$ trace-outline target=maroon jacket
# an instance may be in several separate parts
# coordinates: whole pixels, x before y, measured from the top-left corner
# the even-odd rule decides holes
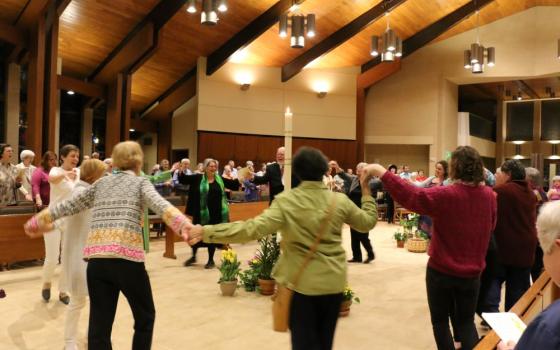
[[[537,202],[536,197],[526,181],[510,181],[505,184],[497,186],[493,189],[497,194],[498,209],[497,222],[494,233],[496,242],[499,261],[503,264],[519,267],[531,267],[534,261],[536,245],[537,245],[536,220],[536,208]]]
[[[489,243],[491,234],[496,222],[496,199],[491,189],[486,186],[472,186],[461,184],[455,184],[448,186],[438,186],[430,188],[421,188],[413,185],[387,171],[381,179],[385,188],[389,191],[394,200],[408,209],[417,213],[430,216],[433,221],[433,231],[428,253],[430,257],[428,264],[431,268],[449,275],[465,278],[478,277],[485,267],[485,258]]]

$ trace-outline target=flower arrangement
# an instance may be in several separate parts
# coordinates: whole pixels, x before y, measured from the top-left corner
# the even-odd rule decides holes
[[[347,285],[344,290],[343,293],[343,300],[346,301],[353,301],[357,303],[360,303],[360,298],[356,296],[355,292]]]
[[[400,220],[400,224],[403,228],[404,232],[410,235],[412,235],[415,227],[418,227],[419,215],[414,213],[404,216],[406,217]]]
[[[260,273],[261,263],[258,257],[254,256],[251,260],[248,261],[249,269],[242,271],[239,276],[242,284],[246,291],[250,292],[255,291],[258,284],[258,278]]]
[[[219,269],[221,274],[221,276],[218,282],[219,283],[223,282],[236,281],[238,276],[240,272],[240,261],[238,261],[236,253],[231,249],[222,250],[221,257],[221,265]]]
[[[280,253],[280,247],[275,235],[270,235],[259,240],[260,246],[257,252],[257,258],[260,262],[260,269],[258,277],[264,280],[272,280],[272,271],[275,264],[279,257]]]

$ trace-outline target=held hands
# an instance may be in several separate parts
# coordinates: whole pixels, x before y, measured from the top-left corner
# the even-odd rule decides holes
[[[371,176],[382,177],[385,173],[387,171],[382,165],[378,164],[370,164],[366,166],[363,171]]]
[[[200,225],[193,225],[189,233],[189,240],[188,242],[191,246],[203,240],[203,227]]]
[[[74,169],[65,172],[66,177],[72,181],[74,181],[77,177],[77,171],[74,167]]]
[[[54,224],[42,224],[37,220],[36,216],[33,216],[32,218],[27,221],[24,225],[24,229],[26,234],[31,238],[37,238],[42,236],[44,232],[46,232],[50,231],[54,229]]]

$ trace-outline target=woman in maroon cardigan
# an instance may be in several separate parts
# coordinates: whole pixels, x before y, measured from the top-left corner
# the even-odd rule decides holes
[[[492,190],[484,186],[483,165],[480,156],[476,150],[469,146],[460,146],[453,152],[450,167],[450,176],[454,183],[449,186],[440,186],[429,188],[419,188],[391,173],[378,164],[369,165],[366,169],[370,174],[381,178],[384,186],[395,200],[408,209],[423,215],[429,215],[433,221],[433,230],[426,276],[427,295],[434,335],[438,349],[454,350],[454,344],[449,325],[449,317],[452,311],[451,306],[455,305],[454,311],[458,338],[462,340],[462,350],[472,349],[479,339],[474,322],[474,317],[480,281],[480,275],[485,265],[485,257],[491,233],[496,223],[496,200]]]

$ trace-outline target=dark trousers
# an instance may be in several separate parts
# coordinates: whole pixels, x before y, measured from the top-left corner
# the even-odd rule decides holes
[[[290,310],[290,318],[289,323],[291,334],[292,350],[331,350],[337,321],[342,300],[342,294],[337,294],[314,296],[309,296],[294,292]]]
[[[122,259],[98,259],[89,259],[87,270],[87,278],[90,301],[90,311],[88,335],[88,348],[92,350],[101,350],[112,349],[111,342],[111,334],[120,291],[126,296],[134,317],[134,332],[132,350],[150,349],[151,347],[155,317],[155,310],[149,278],[143,263],[132,262]]]
[[[539,244],[537,244],[535,254],[535,259],[533,265],[531,269],[531,276],[533,283],[538,279],[542,272],[544,268],[543,261],[543,251]]]
[[[530,287],[530,277],[531,267],[518,267],[505,265],[498,263],[496,267],[495,275],[487,295],[486,301],[490,312],[499,312],[499,306],[501,298],[501,288],[503,283],[505,282],[505,311],[508,311],[521,297]]]
[[[394,209],[395,211],[394,205],[394,201],[390,195],[389,192],[385,192],[386,196],[387,212],[387,219],[388,223],[394,223]]]
[[[476,312],[480,317],[483,312],[492,312],[491,307],[488,303],[488,295],[495,279],[498,262],[497,257],[497,251],[494,249],[488,249],[486,256],[486,266],[481,275],[479,292]]]
[[[353,256],[353,260],[362,260],[361,244],[363,245],[367,253],[369,258],[374,258],[374,254],[370,239],[368,233],[362,233],[351,229],[351,247]]]
[[[480,282],[479,278],[462,278],[448,275],[437,271],[428,266],[426,274],[426,280],[427,294],[430,313],[434,336],[438,350],[454,350],[454,344],[449,325],[450,316],[453,315],[454,321],[454,328],[457,333],[457,337],[462,343],[462,350],[469,350],[473,348],[478,341],[478,336],[474,322],[474,317],[478,293]]]
[[[198,243],[192,246],[192,254],[195,259],[196,255],[199,248],[203,247],[207,247],[208,249],[208,263],[213,262],[213,258],[217,247],[221,247],[223,245],[219,244],[209,243],[198,242]]]

